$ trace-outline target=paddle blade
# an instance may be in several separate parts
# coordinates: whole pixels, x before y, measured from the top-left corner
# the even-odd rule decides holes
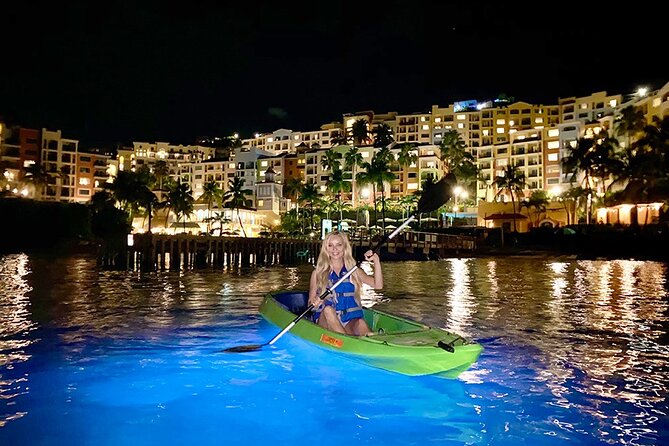
[[[251,352],[259,350],[264,346],[260,345],[256,344],[257,345],[246,345],[228,348],[221,351],[223,352],[230,353],[236,353]]]
[[[452,196],[452,187],[454,187],[456,183],[456,179],[454,173],[449,173],[443,177],[436,183],[428,184],[423,191],[420,197],[417,207],[417,211],[421,213],[428,213],[436,210],[448,201]]]

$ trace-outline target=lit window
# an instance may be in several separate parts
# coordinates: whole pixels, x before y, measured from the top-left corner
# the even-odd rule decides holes
[[[422,128],[422,130],[429,130],[429,125],[423,125]]]
[[[456,114],[456,119],[459,120],[464,120],[466,119],[466,115],[464,114],[458,114],[457,116]]]
[[[464,124],[462,123],[458,123],[457,126],[458,129],[462,129],[464,128]]]
[[[505,133],[505,129],[500,127],[496,129],[496,133],[498,134],[502,134]]]
[[[558,161],[558,154],[556,153],[552,153],[554,154],[548,154],[548,161],[554,162]]]
[[[557,129],[552,129],[548,130],[548,136],[551,137],[555,137],[559,136],[559,130]]]
[[[548,149],[559,149],[560,145],[559,141],[549,141],[547,145]]]
[[[442,119],[440,117],[436,117],[435,119],[435,123],[440,123]]]
[[[90,184],[90,182],[89,178],[79,178],[79,185],[86,186]]]
[[[538,117],[536,118],[535,119],[535,123],[540,124],[544,122],[543,119],[543,117]]]
[[[504,125],[506,121],[504,120],[506,119],[497,119],[496,122],[497,125]]]

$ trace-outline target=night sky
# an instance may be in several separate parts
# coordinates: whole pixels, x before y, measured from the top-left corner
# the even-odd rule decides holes
[[[79,139],[83,147],[140,141],[191,144],[201,135],[228,135],[237,130],[243,138],[284,127],[298,131],[316,130],[323,123],[340,120],[342,114],[365,110],[406,113],[428,111],[433,104],[445,106],[457,100],[495,98],[500,92],[531,103],[555,104],[558,97],[586,95],[596,91],[626,94],[643,84],[657,89],[669,80],[667,61],[669,7],[667,2],[630,2],[618,10],[611,4],[566,1],[543,4],[532,2],[421,1],[345,2],[318,0],[299,2],[210,1],[146,2],[17,2],[2,7],[3,58],[0,73],[0,119],[26,127],[61,129],[67,138]]]

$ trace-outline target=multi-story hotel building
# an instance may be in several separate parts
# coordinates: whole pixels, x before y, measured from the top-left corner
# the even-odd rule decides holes
[[[87,200],[104,179],[102,163],[117,164],[120,171],[146,165],[153,169],[156,161],[165,159],[171,175],[189,183],[195,197],[201,196],[205,182],[216,181],[224,191],[233,177],[243,178],[255,207],[273,213],[290,208],[290,201],[275,201],[278,188],[269,185],[284,185],[292,177],[315,185],[323,193],[330,175],[321,162],[327,150],[332,149],[341,154],[340,163],[350,181],[361,168],[347,169],[343,157],[351,146],[340,144],[344,140],[350,140],[353,123],[361,119],[366,122],[370,135],[369,141],[356,141],[356,146],[364,161],[370,161],[377,150],[371,143],[374,130],[382,123],[390,128],[395,142],[389,147],[396,158],[403,145],[410,143],[419,160],[409,166],[391,165],[396,179],[385,188],[386,196],[396,198],[415,192],[427,177],[439,178],[445,172],[445,164],[441,159],[439,145],[446,131],[457,130],[481,172],[474,198],[491,201],[497,194],[492,181],[511,163],[526,175],[527,193],[541,189],[557,194],[572,187],[571,177],[562,169],[562,161],[582,137],[598,133],[602,128],[613,131],[616,118],[625,107],[632,105],[642,111],[649,122],[669,115],[669,82],[659,89],[644,95],[611,95],[601,91],[582,97],[559,98],[555,105],[537,105],[524,102],[492,101],[459,101],[445,107],[434,104],[428,112],[409,113],[361,111],[342,115],[342,121],[324,124],[318,130],[300,131],[281,129],[242,140],[242,147],[234,150],[229,159],[215,159],[215,149],[203,146],[186,146],[163,143],[134,142],[132,147],[119,150],[117,160],[109,160],[100,155],[80,154],[77,141],[63,138],[59,131],[21,129],[16,136],[0,139],[0,160],[5,163],[5,176],[20,179],[29,164],[41,161],[53,176],[45,192],[45,198],[78,201]],[[361,187],[347,198],[357,204],[371,199],[368,189]],[[260,194],[258,184],[264,185]],[[265,178],[268,171],[272,179]]]

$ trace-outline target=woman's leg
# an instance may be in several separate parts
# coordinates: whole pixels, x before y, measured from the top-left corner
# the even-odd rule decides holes
[[[318,324],[322,327],[331,331],[342,333],[346,333],[345,327],[341,323],[336,313],[336,312],[332,306],[326,305],[321,314],[318,320]]]
[[[357,318],[349,321],[344,328],[347,334],[358,336],[364,336],[372,333],[364,318]]]

